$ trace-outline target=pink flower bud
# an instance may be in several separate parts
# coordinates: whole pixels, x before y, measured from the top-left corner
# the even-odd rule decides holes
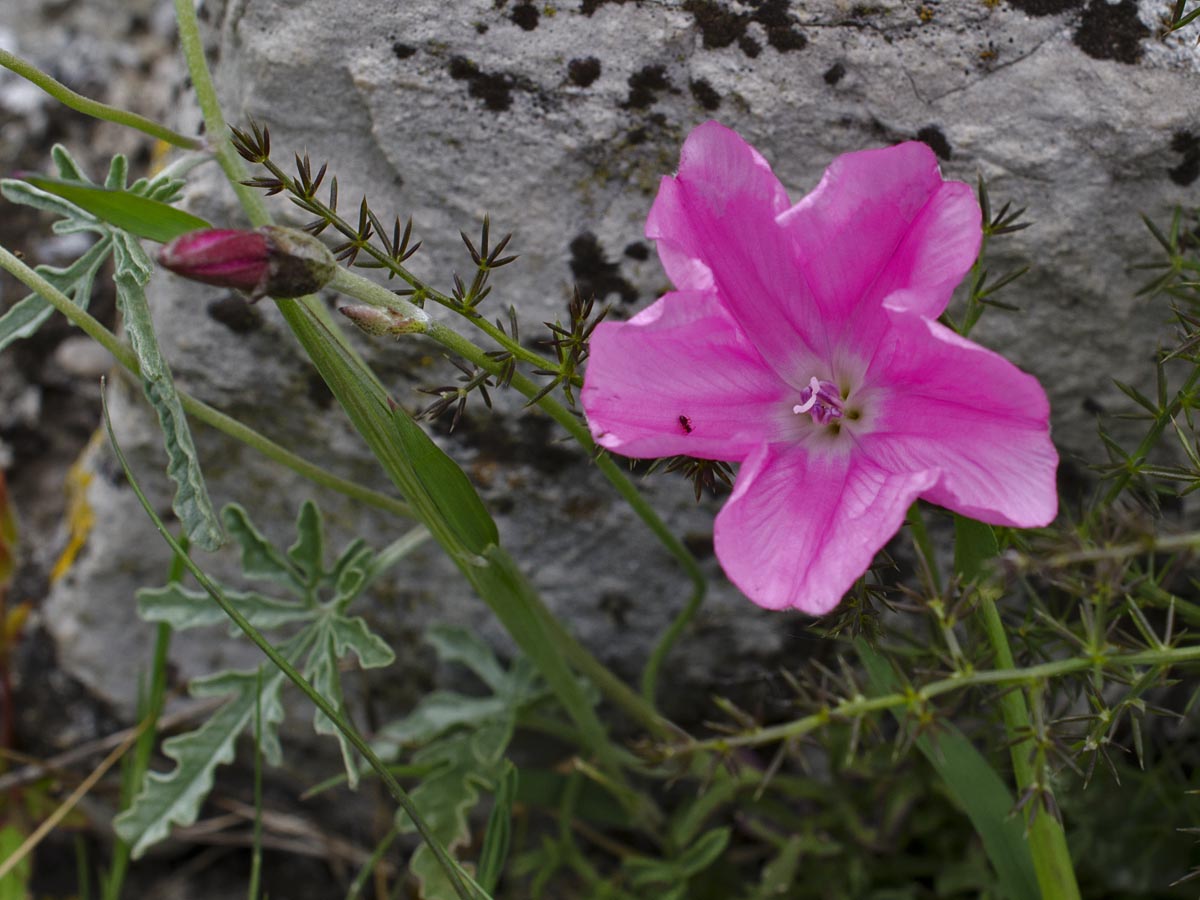
[[[190,232],[171,241],[159,250],[158,260],[161,265],[184,278],[218,286],[237,288],[257,296],[269,270],[267,238],[260,232],[229,229],[214,229]]]
[[[276,226],[265,226],[253,231],[226,229],[201,230],[182,235],[162,247],[158,255],[159,263],[182,277],[199,282],[246,291],[255,300],[268,295],[279,298],[298,297],[318,290],[332,278],[337,268],[337,262],[324,244],[310,234]]]

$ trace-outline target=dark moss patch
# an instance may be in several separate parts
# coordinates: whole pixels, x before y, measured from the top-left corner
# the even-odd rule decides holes
[[[580,292],[585,297],[594,295],[600,302],[615,293],[622,303],[632,303],[638,299],[638,292],[629,281],[621,275],[618,264],[609,261],[595,235],[589,232],[583,232],[570,242],[569,248],[571,256],[569,265]]]
[[[788,8],[788,0],[764,0],[751,17],[766,29],[769,44],[780,52],[789,52],[803,49],[807,44],[807,37],[798,30]]]
[[[1171,143],[1171,150],[1181,155],[1182,159],[1178,166],[1171,168],[1168,173],[1172,181],[1182,186],[1190,185],[1200,177],[1200,139],[1194,133],[1187,131],[1179,131],[1173,137]]]
[[[803,49],[807,44],[807,37],[800,31],[789,10],[788,0],[756,0],[751,12],[738,12],[715,0],[686,0],[682,7],[693,16],[696,26],[701,33],[703,46],[708,49],[720,49],[736,43],[748,57],[756,57],[762,48],[747,32],[750,23],[758,23],[766,31],[768,43],[781,53]]]
[[[537,8],[531,3],[521,3],[514,7],[510,17],[513,22],[524,31],[532,31],[536,29],[540,18],[540,14]]]
[[[940,159],[947,161],[952,158],[952,149],[943,132],[936,125],[929,125],[919,130],[916,135],[917,140],[926,143]]]
[[[482,22],[477,22],[474,27],[477,33],[482,35],[487,33],[489,29],[489,24]]]
[[[594,57],[572,59],[568,64],[568,78],[574,84],[580,87],[588,87],[598,79],[601,73],[601,65],[600,60]]]
[[[1032,16],[1044,16],[1058,14],[1083,6],[1085,0],[1007,0],[1010,6]]]
[[[661,65],[649,65],[629,76],[628,82],[630,90],[627,99],[622,105],[625,109],[645,109],[652,105],[657,99],[657,94],[670,89],[671,85],[666,75],[665,67]]]
[[[261,328],[263,324],[263,316],[257,307],[253,306],[242,296],[235,294],[229,294],[210,303],[206,308],[207,316],[237,334],[251,333]]]
[[[482,101],[486,109],[498,112],[505,111],[512,106],[512,92],[516,80],[511,76],[506,74],[488,73],[481,71],[476,64],[461,56],[456,56],[449,62],[448,71],[452,79],[468,82],[468,94]]]
[[[416,48],[398,41],[394,41],[391,46],[392,53],[396,58],[401,60],[406,59],[412,56],[417,52]]]
[[[734,12],[712,0],[688,0],[683,5],[684,10],[692,14],[696,26],[701,33],[703,46],[707,49],[718,49],[727,47],[745,35],[750,18],[747,14]]]
[[[706,79],[696,79],[689,82],[689,89],[693,97],[702,108],[708,111],[715,111],[721,106],[721,97]]]
[[[1079,26],[1074,35],[1074,43],[1087,54],[1097,59],[1113,60],[1128,64],[1136,64],[1142,56],[1142,41],[1150,36],[1150,30],[1139,20],[1137,5],[1133,0],[1123,0],[1114,6],[1103,0],[1091,0],[1083,13]]]
[[[758,41],[747,35],[739,39],[738,44],[740,50],[749,58],[755,58],[761,53],[762,47]]]
[[[580,7],[580,12],[586,16],[590,17],[602,6],[608,3],[614,3],[618,5],[623,5],[628,0],[582,0]]]
[[[639,261],[646,261],[649,257],[649,249],[645,243],[641,242],[633,242],[624,247],[623,254],[627,257]]]
[[[826,84],[833,86],[839,83],[846,74],[846,69],[842,63],[837,62],[825,72],[823,78]]]

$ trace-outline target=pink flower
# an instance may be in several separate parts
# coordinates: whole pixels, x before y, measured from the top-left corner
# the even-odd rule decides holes
[[[981,213],[968,185],[942,180],[934,154],[921,142],[847,154],[833,161],[815,190],[794,206],[764,159],[734,132],[710,121],[694,130],[683,147],[678,175],[664,178],[646,226],[675,289],[626,323],[602,323],[594,333],[582,399],[592,433],[602,446],[632,458],[686,455],[741,463],[733,493],[715,520],[715,552],[729,578],[759,606],[821,614],[834,607],[902,523],[908,508],[919,497],[990,524],[1027,527],[1046,525],[1056,516],[1056,452],[1049,438],[1049,402],[1037,381],[997,355],[935,322],[980,251]]]

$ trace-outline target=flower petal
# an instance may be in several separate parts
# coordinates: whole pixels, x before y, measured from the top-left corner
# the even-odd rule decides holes
[[[795,259],[790,237],[781,230],[775,219],[791,202],[765,160],[735,132],[710,121],[695,128],[685,143],[677,176],[664,178],[647,221],[646,236],[657,241],[660,258],[670,278],[680,290],[715,291],[755,346],[782,377],[808,381],[809,360],[824,343],[824,331],[805,299],[808,292]]]
[[[869,390],[879,389],[879,419],[859,442],[862,452],[891,472],[937,470],[938,482],[922,493],[922,498],[987,523],[1020,527],[1046,526],[1057,513],[1056,469],[1059,458],[1049,435],[1049,404],[1041,384],[1001,356],[963,338],[935,322],[902,312],[891,312],[893,326],[868,375]]]
[[[773,373],[714,296],[700,293],[670,293],[626,323],[601,323],[591,337],[588,365],[581,397],[593,435],[602,446],[636,458],[687,455],[706,459],[740,460],[760,444],[776,436],[792,415],[786,400],[787,386]]]
[[[714,539],[716,553],[727,576],[755,603],[769,609],[795,608],[817,616],[831,610],[869,566],[875,554],[899,528],[912,501],[936,482],[937,472],[890,472],[855,452],[811,452],[804,447],[775,445],[761,448],[747,459],[739,472],[733,494],[715,520]]]
[[[795,253],[833,345],[837,345],[846,329],[852,328],[860,307],[879,303],[890,295],[889,304],[935,318],[943,311],[952,291],[976,259],[981,239],[980,211],[970,188],[962,182],[943,182],[934,153],[922,142],[909,142],[890,147],[846,154],[833,161],[815,190],[778,218],[795,242]]]

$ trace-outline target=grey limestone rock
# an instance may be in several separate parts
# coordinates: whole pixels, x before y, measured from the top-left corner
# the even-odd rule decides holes
[[[412,266],[441,286],[470,265],[456,233],[474,232],[485,210],[522,259],[497,275],[490,313],[515,305],[527,338],[563,313],[574,284],[630,316],[668,286],[641,228],[661,176],[672,171],[687,131],[709,117],[736,128],[763,152],[796,200],[816,183],[825,165],[838,153],[909,139],[924,140],[939,154],[948,178],[987,178],[993,197],[1027,207],[1034,226],[996,244],[992,271],[1029,263],[1033,271],[1007,292],[1021,314],[989,313],[974,336],[1039,376],[1052,396],[1056,436],[1067,460],[1099,459],[1092,408],[1123,408],[1112,377],[1146,383],[1165,310],[1133,296],[1139,280],[1128,268],[1154,249],[1137,213],[1163,220],[1175,205],[1200,200],[1200,123],[1193,100],[1200,92],[1200,62],[1194,32],[1159,38],[1163,2],[1084,0],[912,3],[577,0],[554,2],[205,0],[220,87],[234,124],[251,117],[269,126],[281,161],[297,150],[330,162],[349,208],[366,192],[377,211],[412,215],[424,246]],[[494,413],[474,406],[453,435],[436,425],[437,440],[470,472],[500,523],[504,540],[555,609],[593,650],[630,677],[689,591],[669,559],[576,447],[562,442],[551,423],[502,393]],[[159,275],[151,286],[163,343],[183,386],[338,472],[380,486],[375,465],[303,360],[274,309]],[[108,662],[80,638],[80,611],[103,595],[109,611],[93,627],[138,633],[130,592],[162,579],[164,559],[118,489],[107,486],[92,495],[106,537],[87,548],[78,580],[57,586],[52,599],[63,658],[117,702],[129,703],[139,655],[134,646]],[[696,716],[703,693],[759,680],[782,655],[803,653],[788,615],[762,613],[735,594],[706,555],[714,594],[665,671],[669,711]],[[391,684],[427,684],[415,636],[427,622],[453,619],[503,638],[450,565],[427,546],[394,580],[367,615],[402,648]],[[201,449],[217,500],[238,499],[275,535],[283,538],[308,485],[201,429]],[[448,380],[435,347],[410,339],[363,345],[397,400],[412,409],[422,404],[415,388]],[[703,552],[715,505],[693,505],[688,484],[659,474],[644,482],[652,503]],[[390,540],[405,525],[321,494],[335,529]],[[142,472],[160,466],[140,403],[122,404],[117,430],[129,438]],[[230,202],[211,177],[195,186],[190,202],[216,221],[230,218]],[[225,653],[216,642],[181,659],[181,673],[196,674]]]

